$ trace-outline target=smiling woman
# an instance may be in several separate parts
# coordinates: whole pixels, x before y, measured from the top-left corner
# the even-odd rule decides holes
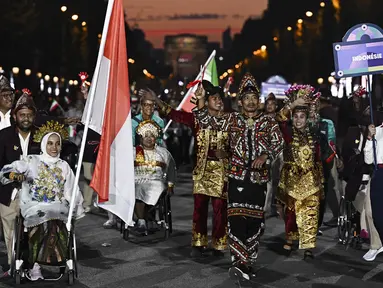
[[[186,33],[197,34],[202,34],[208,36],[210,41],[221,41],[221,34],[228,26],[232,27],[233,32],[239,31],[246,19],[251,16],[257,15],[261,15],[267,6],[267,0],[260,0],[250,2],[246,0],[229,1],[221,0],[212,0],[207,2],[204,0],[193,0],[191,5],[185,6],[183,1],[175,0],[158,1],[156,0],[124,0],[129,24],[138,24],[141,29],[143,29],[149,41],[153,43],[155,47],[162,47],[164,36]]]

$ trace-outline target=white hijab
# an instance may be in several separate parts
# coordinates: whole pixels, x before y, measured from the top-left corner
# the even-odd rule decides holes
[[[54,164],[60,160],[60,153],[55,157],[50,156],[47,152],[47,149],[46,149],[49,137],[54,134],[55,134],[59,137],[60,141],[60,144],[62,144],[62,140],[60,135],[59,134],[55,132],[51,132],[51,133],[46,134],[43,138],[41,142],[41,146],[40,146],[42,153],[42,155],[40,155],[42,161],[47,164]]]

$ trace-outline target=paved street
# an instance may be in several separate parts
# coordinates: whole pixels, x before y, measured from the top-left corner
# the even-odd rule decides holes
[[[146,237],[137,237],[131,236],[131,241],[125,243],[118,230],[106,230],[102,228],[102,224],[106,219],[106,215],[98,214],[89,215],[78,223],[76,230],[78,239],[79,277],[74,287],[108,288],[129,287],[178,288],[219,287],[239,287],[228,277],[229,259],[228,251],[225,259],[217,260],[211,256],[199,261],[195,261],[190,258],[191,221],[193,202],[191,192],[192,183],[190,173],[180,173],[176,194],[172,199],[174,232],[170,239],[164,241],[162,232]],[[319,237],[315,260],[308,262],[302,261],[303,252],[295,252],[288,258],[279,253],[283,242],[283,224],[281,220],[274,218],[267,220],[266,232],[262,239],[258,265],[258,277],[255,282],[241,287],[316,287],[364,287],[375,288],[382,287],[383,279],[383,255],[373,263],[368,263],[360,260],[365,252],[350,248],[346,251],[344,247],[338,245],[336,241],[336,229],[325,230],[323,236]],[[67,287],[66,278],[57,283],[50,282],[28,283],[21,285],[29,287]],[[2,279],[0,283],[0,287],[14,287],[12,280]],[[103,247],[102,243],[110,243],[111,247]],[[51,272],[44,269],[43,274],[47,275]],[[5,261],[5,254],[2,254],[0,260]]]

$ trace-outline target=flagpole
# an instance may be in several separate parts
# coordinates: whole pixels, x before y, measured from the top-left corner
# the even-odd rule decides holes
[[[196,80],[197,80],[202,77],[203,72],[206,68],[210,62],[215,56],[216,54],[216,50],[214,50],[208,59],[203,67],[200,71],[198,75],[195,79]],[[183,105],[188,99],[188,98],[192,91],[194,87],[191,87],[188,91],[183,99],[179,105],[176,110],[180,110]],[[172,122],[170,119],[166,126],[163,130],[163,133],[165,133],[169,127]],[[203,80],[202,78],[201,80]]]
[[[89,103],[87,111],[85,125],[83,134],[81,144],[78,160],[77,170],[76,171],[75,180],[72,192],[72,196],[68,216],[68,220],[66,226],[69,233],[71,229],[71,222],[74,210],[75,201],[77,196],[79,180],[85,147],[89,126],[90,118],[94,100],[95,92],[95,88],[99,75],[101,64],[102,59],[104,52],[107,37],[111,15],[112,15],[114,3],[114,0],[109,0],[106,14],[100,46],[99,52],[94,75],[93,76],[92,82],[87,100]]]

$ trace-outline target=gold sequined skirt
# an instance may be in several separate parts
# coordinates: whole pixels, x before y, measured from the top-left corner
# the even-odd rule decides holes
[[[194,179],[193,194],[203,194],[212,197],[227,199],[227,187],[225,179],[225,171],[223,163],[219,161],[206,161],[206,166],[204,172],[203,177],[199,180]]]

